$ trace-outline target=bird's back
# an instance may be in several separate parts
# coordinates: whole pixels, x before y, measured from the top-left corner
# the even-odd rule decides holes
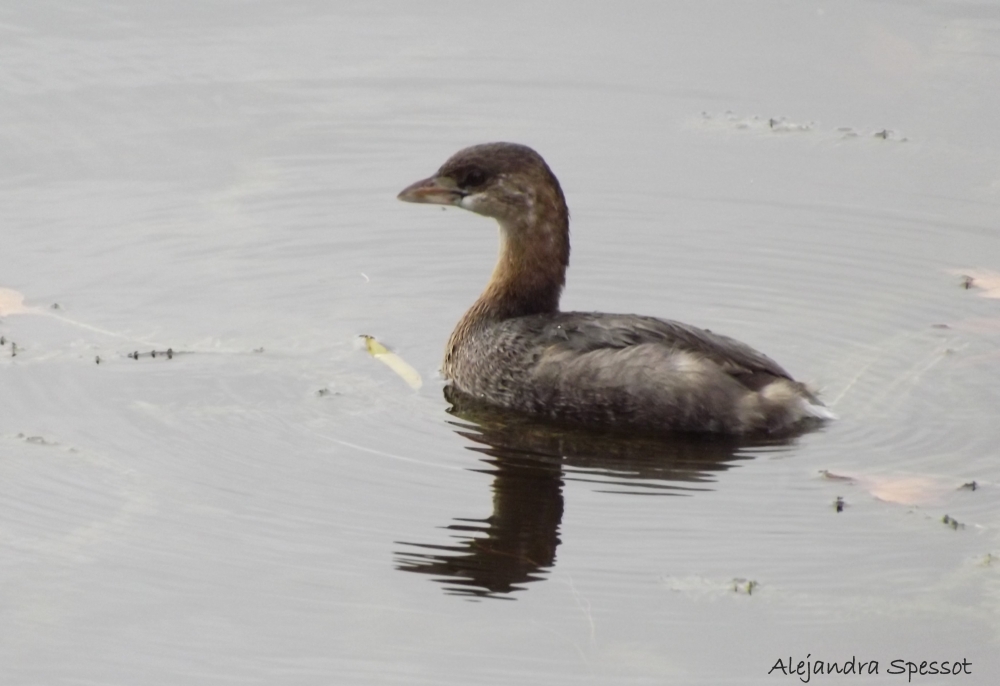
[[[805,419],[823,417],[823,409],[815,397],[774,361],[739,341],[681,323],[644,316],[570,312],[534,315],[480,323],[451,342],[443,371],[458,390],[486,402],[568,423],[652,432],[688,431],[736,434],[789,431]]]

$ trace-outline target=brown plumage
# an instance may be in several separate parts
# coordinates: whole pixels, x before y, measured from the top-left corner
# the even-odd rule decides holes
[[[492,143],[469,147],[455,154],[432,176],[403,189],[398,198],[410,202],[453,205],[496,219],[500,226],[500,254],[488,286],[454,329],[446,349],[443,373],[455,389],[487,403],[567,423],[654,433],[677,431],[741,434],[790,432],[809,422],[833,417],[813,395],[770,358],[736,340],[678,322],[642,316],[595,313],[559,312],[558,306],[569,260],[569,214],[559,182],[539,154],[524,145]]]

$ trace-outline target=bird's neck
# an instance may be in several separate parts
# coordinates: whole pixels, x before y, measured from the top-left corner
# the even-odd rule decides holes
[[[565,212],[552,211],[546,214],[538,213],[518,223],[501,223],[499,256],[491,278],[485,290],[466,314],[462,320],[493,321],[536,314],[557,312],[569,259],[568,217]]]
[[[521,222],[500,222],[500,246],[498,259],[491,278],[485,290],[457,324],[449,339],[442,371],[446,378],[453,379],[461,362],[460,351],[475,334],[491,324],[517,317],[558,312],[560,295],[565,282],[565,275],[569,260],[569,241],[568,212],[560,192],[554,202],[544,207],[543,211],[530,212]]]

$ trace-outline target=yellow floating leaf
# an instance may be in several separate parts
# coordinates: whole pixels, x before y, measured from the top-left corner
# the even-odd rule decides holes
[[[389,353],[390,351],[373,337],[364,334],[362,337],[364,339],[367,351],[373,356],[383,355]]]
[[[370,355],[390,368],[416,391],[422,384],[422,380],[418,372],[401,358],[371,336],[362,335],[366,349]]]

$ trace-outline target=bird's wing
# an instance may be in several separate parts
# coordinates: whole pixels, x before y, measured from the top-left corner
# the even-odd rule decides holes
[[[572,312],[537,318],[535,333],[544,342],[564,350],[571,350],[582,353],[603,349],[622,349],[645,344],[658,344],[677,351],[692,353],[715,363],[723,371],[755,389],[777,378],[791,379],[790,374],[773,360],[740,341],[683,323],[646,316]]]

